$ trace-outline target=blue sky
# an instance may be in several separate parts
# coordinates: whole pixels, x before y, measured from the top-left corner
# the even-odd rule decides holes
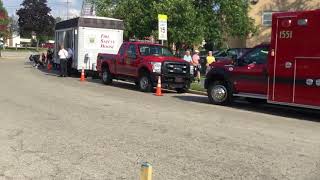
[[[51,14],[52,13],[55,16],[59,16],[65,18],[66,18],[67,12],[67,0],[48,0],[48,5],[52,10]],[[20,8],[20,4],[21,4],[23,0],[2,0],[5,8],[6,8],[10,16],[14,14],[15,14],[16,10]],[[72,3],[69,4],[69,16],[76,16],[80,14],[82,4],[82,0],[70,0],[68,1]]]

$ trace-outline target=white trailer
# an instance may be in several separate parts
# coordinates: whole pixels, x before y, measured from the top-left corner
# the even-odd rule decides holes
[[[59,50],[59,45],[63,44],[66,49],[70,48],[74,51],[73,56],[72,69],[79,72],[84,68],[87,72],[92,73],[96,73],[96,69],[97,57],[98,53],[102,53],[117,54],[120,47],[123,42],[123,36],[124,24],[122,20],[116,19],[111,18],[101,17],[84,16],[60,22],[56,24],[55,31],[55,47],[54,64],[60,64],[59,59],[57,53]]]

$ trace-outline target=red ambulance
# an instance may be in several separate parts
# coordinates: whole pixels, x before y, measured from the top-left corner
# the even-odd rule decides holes
[[[300,107],[316,109],[320,109],[320,9],[313,11],[276,13],[273,15],[271,45],[267,44],[258,46],[240,58],[230,63],[225,62],[212,64],[212,70],[208,73],[206,78],[205,87],[208,91],[209,100],[214,104],[225,105],[231,102],[236,97],[244,97],[251,101],[255,102],[265,100],[269,103]]]

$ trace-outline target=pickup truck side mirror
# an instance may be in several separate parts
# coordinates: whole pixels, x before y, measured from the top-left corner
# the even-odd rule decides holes
[[[235,60],[233,61],[237,60],[238,56],[234,54],[234,55],[231,56],[232,60]]]
[[[233,64],[236,66],[241,66],[242,62],[241,64],[241,60],[242,59],[236,58],[234,59],[233,60]]]

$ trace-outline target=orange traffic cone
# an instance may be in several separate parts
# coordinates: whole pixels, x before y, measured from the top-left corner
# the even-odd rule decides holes
[[[82,69],[80,81],[83,81],[81,82],[85,81],[85,74],[84,67],[82,67]]]
[[[161,83],[161,78],[159,75],[158,80],[158,82],[156,90],[156,94],[154,95],[159,96],[163,96],[162,92]]]

